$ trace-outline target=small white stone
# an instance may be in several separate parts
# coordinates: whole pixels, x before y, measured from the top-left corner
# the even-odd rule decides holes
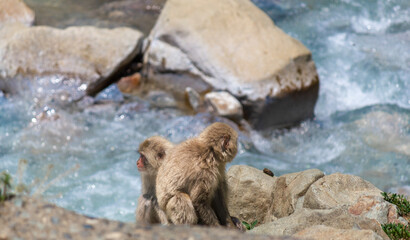
[[[213,110],[217,115],[229,118],[240,119],[243,115],[243,111],[241,103],[233,96],[230,93],[223,91],[219,92],[212,92],[205,95],[205,100],[207,104],[211,106]]]

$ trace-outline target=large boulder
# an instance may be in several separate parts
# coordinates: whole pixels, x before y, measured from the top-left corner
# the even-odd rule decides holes
[[[317,169],[311,169],[305,171],[283,175],[276,179],[276,184],[274,190],[274,203],[272,206],[272,212],[274,216],[279,218],[287,216],[291,214],[295,211],[297,207],[302,208],[303,203],[304,195],[312,184],[320,178],[324,176],[324,173]]]
[[[291,235],[313,226],[318,225],[322,225],[339,229],[354,229],[371,230],[384,239],[388,240],[389,239],[382,229],[380,225],[376,220],[350,214],[346,206],[330,209],[320,209],[315,210],[303,208],[298,210],[290,216],[281,218],[275,221],[256,227],[250,232],[260,234],[267,234],[276,236]]]
[[[320,179],[311,185],[305,196],[303,207],[314,209],[328,209],[343,205],[352,205],[362,196],[380,196],[381,191],[369,182],[357,176],[338,173],[328,175]]]
[[[145,55],[145,66],[151,82],[160,86],[175,85],[182,89],[192,87],[202,95],[211,89],[226,90],[240,99],[244,107],[245,117],[252,123],[255,128],[264,128],[291,125],[313,116],[313,111],[318,95],[319,79],[310,52],[303,44],[287,35],[273,23],[269,17],[249,0],[198,0],[194,2],[179,0],[168,0],[160,16],[147,41],[148,50]],[[192,80],[186,82],[187,77]]]
[[[324,239],[341,240],[349,239],[350,240],[382,240],[383,238],[379,236],[371,230],[347,229],[340,229],[329,227],[322,225],[317,225],[303,230],[297,233],[293,236],[299,239],[320,240]]]
[[[6,24],[11,23],[17,23],[15,22],[21,23],[27,26],[31,26],[33,24],[35,15],[33,11],[29,8],[26,5],[23,1],[19,0],[0,0],[0,27],[1,27]]]
[[[250,223],[256,220],[260,223],[268,222],[272,220],[271,217],[272,215],[269,211],[273,202],[273,193],[276,177],[272,177],[255,168],[242,165],[234,165],[227,171],[227,179],[229,191],[228,196],[228,207],[231,215]]]
[[[0,28],[0,89],[4,89],[7,91],[13,91],[14,86],[18,85],[18,77],[23,76],[29,77],[32,76],[53,75],[57,74],[81,79],[81,89],[86,91],[87,94],[94,95],[111,83],[119,72],[131,62],[140,51],[140,45],[143,35],[141,32],[128,28],[102,29],[91,27],[72,27],[62,30],[43,26],[30,28],[20,24],[10,24]]]

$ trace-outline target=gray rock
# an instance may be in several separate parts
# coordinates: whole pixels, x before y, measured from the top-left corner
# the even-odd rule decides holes
[[[279,218],[287,216],[294,212],[297,207],[301,208],[303,201],[303,197],[306,192],[311,185],[320,178],[324,176],[324,173],[317,169],[312,169],[304,171],[295,173],[288,174],[281,176],[276,180],[276,184],[274,190],[274,203],[272,206],[272,212],[274,216]],[[299,202],[299,205],[296,204]]]
[[[305,229],[317,225],[323,225],[334,228],[341,229],[354,229],[371,230],[384,239],[388,240],[389,239],[382,229],[380,225],[376,220],[370,219],[360,216],[351,215],[348,211],[347,206],[331,209],[311,210],[313,209],[302,209],[298,210],[290,216],[279,219],[270,223],[266,223],[251,230],[252,233],[263,234],[267,234],[277,236],[288,235],[292,235]]]
[[[246,0],[200,0],[193,3],[180,0],[169,0],[165,5],[159,18],[149,37],[149,48],[145,56],[146,66],[151,68],[151,78],[158,82],[162,82],[162,75],[172,72],[177,76],[182,75],[193,76],[193,81],[201,81],[209,85],[214,89],[226,90],[241,99],[247,119],[257,128],[261,128],[290,125],[312,116],[318,93],[318,76],[309,50],[298,41],[285,34],[282,30],[275,26],[271,19],[250,1]]]
[[[82,215],[73,212],[56,206],[39,199],[24,197],[22,206],[18,207],[11,201],[6,201],[0,208],[0,238],[3,239],[148,239],[199,239],[203,240],[220,239],[235,240],[245,239],[266,240],[270,239],[275,240],[293,240],[296,238],[288,237],[280,237],[249,235],[235,230],[231,230],[220,228],[216,228],[193,226],[183,226],[137,225],[134,223],[126,223],[104,219],[92,218]],[[52,217],[61,219],[58,223],[52,221]]]
[[[272,177],[255,168],[242,165],[234,165],[227,171],[227,178],[229,191],[228,198],[228,207],[231,215],[249,223],[258,220],[258,223],[262,223],[271,221],[272,214],[268,213],[273,201],[273,191],[276,179],[276,177]]]
[[[380,196],[381,191],[369,182],[357,176],[337,173],[323,177],[310,186],[305,196],[303,207],[314,209],[328,209],[343,205],[352,205],[362,196]]]
[[[379,236],[371,230],[347,229],[340,229],[329,227],[322,225],[316,225],[303,230],[293,235],[299,239],[321,240],[322,239],[343,240],[347,239],[352,240],[382,240],[383,238]]]
[[[19,0],[0,0],[0,27],[1,27],[6,24],[11,23],[21,23],[27,26],[31,26],[33,24],[35,15],[34,13],[23,1]]]
[[[219,92],[211,92],[206,94],[205,97],[205,101],[211,109],[211,111],[215,113],[216,115],[236,120],[238,120],[242,119],[243,115],[243,111],[241,103],[233,96],[230,93],[223,91]]]
[[[13,91],[12,87],[19,84],[14,84],[13,81],[18,81],[18,76],[32,76],[51,75],[58,74],[66,76],[77,77],[81,79],[83,88],[88,95],[94,95],[109,85],[114,79],[116,74],[123,68],[127,66],[131,61],[140,51],[140,47],[139,43],[143,36],[141,32],[129,28],[101,29],[93,27],[72,27],[62,30],[43,26],[29,28],[19,24],[9,24],[0,29],[0,88],[6,88],[6,91]]]
[[[349,213],[354,215],[363,216],[368,218],[377,220],[380,224],[393,223],[405,223],[400,220],[397,211],[397,207],[393,204],[386,201],[380,196],[361,196],[353,205],[349,206]]]
[[[165,4],[166,0],[119,0],[117,1],[111,1],[104,4],[95,11],[100,19],[105,19],[110,25],[119,26],[126,26],[138,29],[142,31],[143,33],[148,34],[154,25],[164,4]],[[100,20],[100,24],[102,24]]]
[[[155,90],[156,91],[151,91],[147,94],[146,98],[153,106],[163,108],[173,108],[177,107],[177,103],[172,94],[167,93],[167,92]]]
[[[198,112],[202,104],[201,95],[200,97],[199,93],[190,87],[187,87],[185,90],[186,97],[188,101],[189,106],[195,111]]]

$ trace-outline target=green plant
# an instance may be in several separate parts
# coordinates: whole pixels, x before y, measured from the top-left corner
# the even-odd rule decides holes
[[[393,240],[406,240],[410,239],[410,226],[408,225],[404,225],[400,223],[389,223],[387,224],[382,224],[382,228],[389,238]]]
[[[245,221],[242,221],[242,224],[247,228],[245,229],[250,230],[254,228],[258,222],[258,220],[253,221],[251,224],[250,224]]]
[[[410,213],[410,203],[404,195],[398,195],[400,194],[382,192],[383,199],[397,206],[399,216],[407,217]]]
[[[2,202],[8,199],[12,196],[9,191],[11,187],[11,182],[12,180],[11,175],[4,171],[0,175],[0,183],[1,187],[0,194],[0,202]]]

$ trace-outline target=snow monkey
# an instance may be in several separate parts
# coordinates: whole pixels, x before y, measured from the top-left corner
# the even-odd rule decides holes
[[[225,167],[226,163],[231,162],[237,153],[237,143],[238,133],[226,124],[222,123],[214,123],[205,129],[198,137],[186,140],[173,148],[168,152],[164,162],[159,169],[157,179],[157,186],[156,191],[159,207],[165,211],[170,221],[175,224],[201,224],[214,226],[225,225],[231,227],[235,226],[231,219],[227,207],[226,201],[227,187],[225,173]]]
[[[156,179],[158,170],[164,160],[167,153],[174,145],[166,139],[158,136],[154,136],[147,139],[140,144],[138,151],[140,153],[140,157],[137,162],[138,169],[141,175],[142,183],[142,193],[138,200],[138,204],[136,212],[136,222],[152,224],[157,223],[168,224],[167,215],[159,208],[155,192]]]

